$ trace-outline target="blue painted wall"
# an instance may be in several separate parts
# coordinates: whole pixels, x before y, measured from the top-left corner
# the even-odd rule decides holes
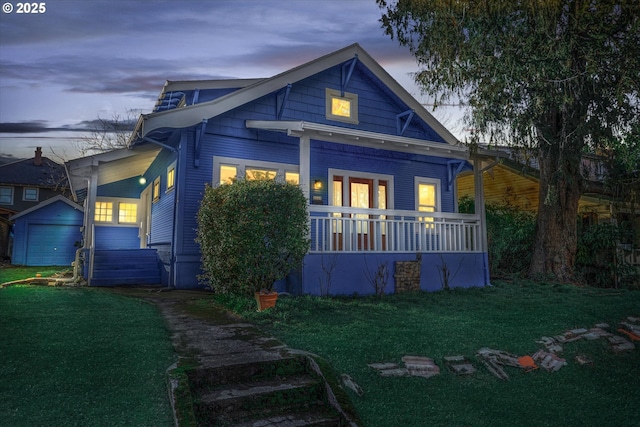
[[[489,285],[487,257],[482,253],[429,253],[422,254],[420,282],[420,289],[424,291],[435,291],[443,289],[442,268],[445,264],[451,271],[449,286],[465,288]],[[332,273],[333,283],[330,289],[330,293],[336,295],[367,295],[374,294],[374,289],[367,277],[367,270],[371,273],[375,272],[378,266],[386,262],[389,274],[385,293],[395,293],[395,261],[415,261],[415,254],[337,254],[335,268]],[[332,254],[310,254],[304,259],[302,294],[321,295],[319,278],[325,279],[326,275],[323,270],[323,262],[326,267],[331,260]]]
[[[57,201],[16,219],[14,227],[14,242],[12,256],[12,263],[18,265],[38,266],[53,265],[71,265],[75,258],[75,252],[78,247],[77,244],[83,240],[80,229],[83,223],[83,212],[61,201]]]
[[[135,249],[140,248],[140,240],[138,236],[139,230],[137,226],[132,227],[116,226],[95,226],[95,245],[96,249]]]

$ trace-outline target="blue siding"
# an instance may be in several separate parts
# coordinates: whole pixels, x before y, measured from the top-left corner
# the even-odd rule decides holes
[[[80,230],[83,220],[83,213],[62,201],[57,201],[16,219],[14,227],[14,242],[12,256],[12,264],[33,266],[54,265],[70,265],[75,257],[75,252],[82,237]]]
[[[149,185],[153,185],[155,179],[160,177],[160,197],[157,201],[152,202],[151,211],[151,226],[150,245],[168,243],[170,243],[173,237],[173,227],[175,203],[175,188],[167,193],[167,169],[177,158],[176,153],[163,149],[150,166],[144,175]]]
[[[99,226],[95,226],[95,243],[96,249],[135,249],[140,248],[140,239],[138,236],[139,231],[138,227]]]
[[[443,288],[441,270],[443,263],[452,271],[449,286],[464,288],[485,286],[489,284],[488,271],[488,261],[485,254],[481,253],[439,253],[422,254],[420,278],[420,289],[424,291],[437,291]],[[336,266],[333,272],[333,284],[330,290],[331,294],[338,295],[366,295],[374,293],[374,288],[367,279],[367,271],[372,272],[381,264],[387,262],[389,277],[385,290],[386,294],[395,292],[395,261],[414,261],[416,256],[404,254],[371,254],[367,255],[359,254],[337,254],[336,259]],[[323,255],[319,254],[307,255],[304,261],[302,294],[320,295],[320,280],[325,274],[322,269]],[[327,263],[327,255],[324,255],[324,262]]]

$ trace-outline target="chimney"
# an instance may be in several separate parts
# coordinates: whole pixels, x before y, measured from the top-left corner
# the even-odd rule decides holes
[[[41,147],[37,147],[36,151],[35,152],[35,156],[33,160],[35,166],[40,166],[42,165],[42,152]]]

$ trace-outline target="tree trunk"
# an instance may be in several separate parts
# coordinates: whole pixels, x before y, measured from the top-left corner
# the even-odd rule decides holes
[[[539,157],[540,179],[539,204],[536,227],[536,233],[532,257],[529,272],[530,277],[541,276],[552,276],[557,280],[565,282],[573,281],[574,264],[577,247],[577,222],[578,204],[581,193],[580,154],[581,147],[566,147],[562,148],[557,144],[549,144],[541,141]],[[567,155],[567,151],[572,154]]]

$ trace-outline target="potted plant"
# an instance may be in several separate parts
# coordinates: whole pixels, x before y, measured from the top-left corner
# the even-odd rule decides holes
[[[200,277],[216,292],[252,295],[258,300],[265,298],[275,300],[278,296],[273,291],[273,285],[300,265],[309,248],[307,202],[299,186],[270,179],[237,180],[230,184],[225,184],[215,187],[207,187],[198,213],[197,241],[201,248],[203,273]]]

